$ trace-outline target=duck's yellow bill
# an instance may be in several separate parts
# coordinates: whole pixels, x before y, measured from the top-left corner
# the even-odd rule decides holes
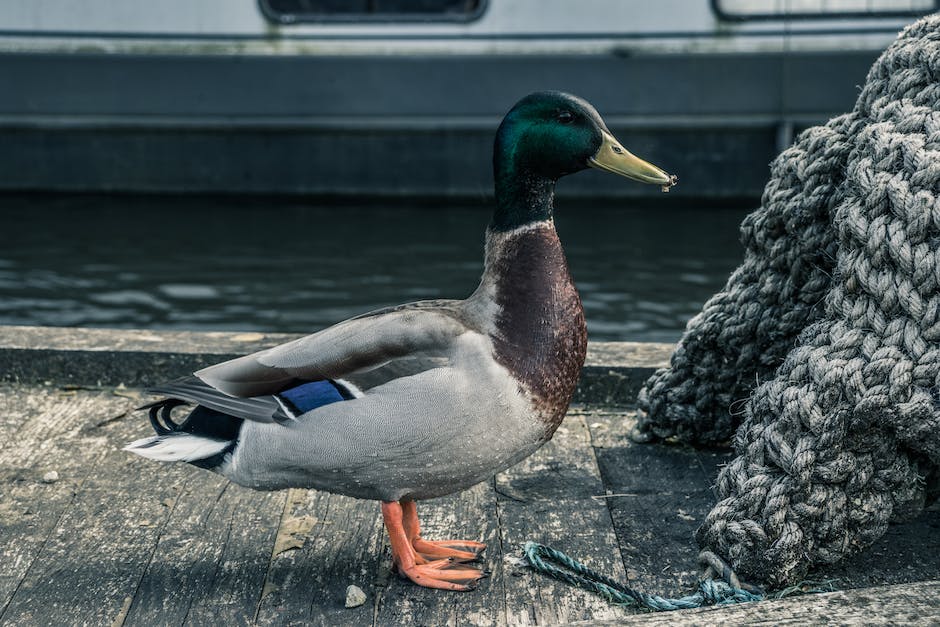
[[[659,168],[637,157],[628,151],[609,133],[603,131],[603,140],[600,147],[593,157],[589,158],[588,163],[593,167],[617,174],[640,182],[661,185],[664,193],[677,183],[677,176],[668,174]]]

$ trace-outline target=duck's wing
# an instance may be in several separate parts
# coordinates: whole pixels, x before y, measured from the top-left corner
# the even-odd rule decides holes
[[[399,376],[411,370],[419,371],[449,354],[455,338],[472,329],[462,320],[457,301],[425,301],[376,311],[342,322],[312,335],[265,350],[205,368],[195,373],[197,377],[214,388],[234,397],[253,397],[277,393],[299,382],[343,378],[367,371],[386,371],[384,377]]]
[[[437,355],[433,353],[417,354],[394,359],[378,366],[346,375],[339,382],[343,384],[351,384],[360,391],[364,392],[399,378],[408,377],[435,368],[445,367],[450,364],[450,359],[445,356]]]

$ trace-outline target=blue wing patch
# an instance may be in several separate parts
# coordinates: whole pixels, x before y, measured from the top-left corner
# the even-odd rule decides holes
[[[341,393],[336,384],[329,380],[321,380],[302,384],[279,393],[275,395],[285,415],[280,417],[280,411],[275,414],[275,420],[282,422],[284,418],[293,419],[302,414],[323,406],[336,402],[348,400],[348,396]]]

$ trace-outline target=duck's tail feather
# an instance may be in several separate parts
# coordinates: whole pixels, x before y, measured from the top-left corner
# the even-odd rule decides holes
[[[203,468],[213,469],[222,464],[229,453],[235,448],[242,420],[238,418],[204,406],[196,406],[181,423],[175,422],[172,417],[173,409],[189,403],[175,398],[168,398],[145,406],[149,411],[150,422],[158,435],[133,441],[124,450],[158,461],[184,461]]]
[[[131,443],[123,449],[154,460],[169,462],[175,461],[194,462],[216,457],[231,448],[232,442],[184,434],[172,434],[144,438]]]

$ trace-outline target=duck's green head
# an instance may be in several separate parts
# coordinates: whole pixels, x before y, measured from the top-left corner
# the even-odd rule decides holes
[[[494,150],[494,166],[497,207],[492,226],[496,230],[508,230],[527,223],[551,217],[554,185],[558,178],[592,167],[608,171],[640,182],[660,185],[667,189],[676,183],[676,177],[631,154],[615,139],[594,107],[584,100],[566,93],[549,91],[530,94],[518,102],[504,118],[497,132]]]

